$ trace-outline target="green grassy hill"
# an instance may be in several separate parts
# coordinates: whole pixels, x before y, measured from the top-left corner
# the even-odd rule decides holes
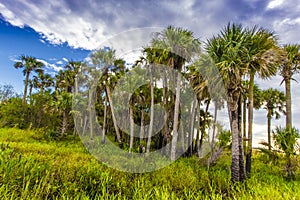
[[[99,162],[87,152],[78,138],[68,138],[63,141],[55,141],[47,137],[43,131],[37,131],[13,129],[0,129],[0,199],[277,199],[300,199],[300,174],[296,175],[296,181],[288,181],[284,179],[283,163],[268,163],[263,155],[256,154],[253,163],[253,175],[247,182],[232,186],[230,182],[230,152],[225,153],[214,167],[208,171],[204,161],[199,161],[198,157],[186,158],[181,158],[171,165],[155,172],[140,174],[135,174],[117,171]]]

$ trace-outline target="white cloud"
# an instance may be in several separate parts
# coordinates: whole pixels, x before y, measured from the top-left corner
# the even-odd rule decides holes
[[[185,1],[171,1],[163,0],[150,2],[145,0],[135,1],[119,1],[113,3],[109,1],[103,1],[99,2],[91,0],[81,1],[61,0],[45,1],[23,0],[2,0],[0,4],[0,14],[11,24],[19,27],[28,26],[41,34],[41,41],[47,41],[53,44],[61,44],[66,42],[70,47],[92,50],[101,46],[108,46],[117,49],[117,56],[126,59],[128,63],[132,63],[139,54],[139,49],[149,42],[150,32],[160,31],[162,27],[169,25],[179,26],[193,31],[196,37],[204,40],[219,32],[229,21],[241,23],[251,26],[255,24],[269,28],[278,33],[282,43],[299,43],[300,21],[300,0],[273,0],[269,1],[255,0],[245,0],[239,1],[235,0]],[[265,138],[266,128],[265,121],[266,116],[264,111],[255,111],[254,131],[255,137],[261,138]],[[284,86],[279,86],[282,77],[277,76],[270,82],[258,81],[259,85],[264,89],[272,86],[283,90]],[[293,102],[300,102],[300,84],[293,83]],[[294,104],[293,108],[294,124],[300,125],[300,106]],[[226,110],[220,113],[219,118],[223,122],[225,126],[229,127],[227,114]],[[44,61],[48,67],[57,71],[63,68]],[[63,57],[61,61],[56,60],[52,61],[59,65],[69,60]],[[283,124],[284,120],[283,117],[280,121],[273,120],[274,126],[278,124]],[[138,29],[144,27],[157,27],[159,28]],[[296,76],[299,81],[300,77]]]
[[[268,3],[267,8],[268,9],[273,9],[281,6],[284,2],[284,0],[272,0]]]
[[[60,67],[54,64],[52,64],[46,61],[41,59],[37,59],[37,61],[42,62],[45,66],[46,68],[51,69],[57,72],[64,69],[62,68],[64,67]]]

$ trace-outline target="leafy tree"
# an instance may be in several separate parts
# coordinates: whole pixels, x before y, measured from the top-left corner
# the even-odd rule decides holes
[[[28,111],[28,106],[26,103],[25,106],[22,102],[22,99],[18,97],[13,97],[0,104],[0,127],[11,127],[26,128],[29,126],[28,119],[28,114],[27,109]]]
[[[9,85],[5,85],[7,84],[3,85],[0,85],[0,103],[1,103],[8,100],[14,96],[15,94],[13,86]]]

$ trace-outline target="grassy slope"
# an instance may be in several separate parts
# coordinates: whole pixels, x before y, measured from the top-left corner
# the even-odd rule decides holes
[[[262,156],[255,157],[252,177],[244,184],[237,185],[233,188],[230,183],[230,156],[224,155],[217,165],[208,172],[196,157],[192,158],[182,158],[165,168],[151,173],[139,174],[134,174],[117,171],[100,163],[87,152],[78,139],[72,139],[57,142],[46,139],[42,131],[27,131],[15,129],[0,129],[0,199],[115,199],[223,199],[300,199],[300,188],[299,173],[297,176],[298,180],[289,182],[284,179],[281,165],[264,164],[261,160]]]

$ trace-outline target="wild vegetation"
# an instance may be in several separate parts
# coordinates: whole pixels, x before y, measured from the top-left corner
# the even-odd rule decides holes
[[[25,198],[32,199],[59,198],[166,199],[229,199],[268,198],[281,199],[297,198],[299,172],[297,139],[300,133],[292,124],[291,82],[294,74],[300,70],[300,44],[280,45],[276,34],[269,30],[257,26],[245,27],[239,24],[228,24],[216,35],[206,41],[198,40],[191,31],[170,26],[161,32],[154,34],[152,41],[142,50],[140,59],[129,69],[125,67],[126,60],[117,57],[114,48],[102,48],[90,54],[88,61],[71,61],[53,77],[45,72],[43,64],[33,57],[22,55],[14,67],[22,69],[24,76],[24,92],[22,96],[14,95],[12,86],[6,85],[0,87],[0,135],[1,150],[0,191],[3,198]],[[134,174],[116,171],[98,162],[83,147],[78,136],[87,144],[103,147],[109,142],[128,153],[127,162],[136,154],[142,154],[141,159],[147,160],[150,153],[157,151],[169,162],[178,161],[162,169],[144,174]],[[253,133],[253,109],[266,109],[267,142],[263,143],[266,147],[254,152],[252,147]],[[284,93],[276,89],[261,90],[255,83],[255,78],[270,79],[277,74],[281,75],[286,88]],[[228,111],[230,131],[217,121],[218,111],[225,106]],[[286,116],[286,127],[277,127],[272,133],[271,126],[272,117],[279,118],[280,114]],[[214,108],[214,114],[209,112],[210,108]],[[155,164],[159,165],[162,160],[157,160]],[[116,155],[113,159],[122,159]]]

